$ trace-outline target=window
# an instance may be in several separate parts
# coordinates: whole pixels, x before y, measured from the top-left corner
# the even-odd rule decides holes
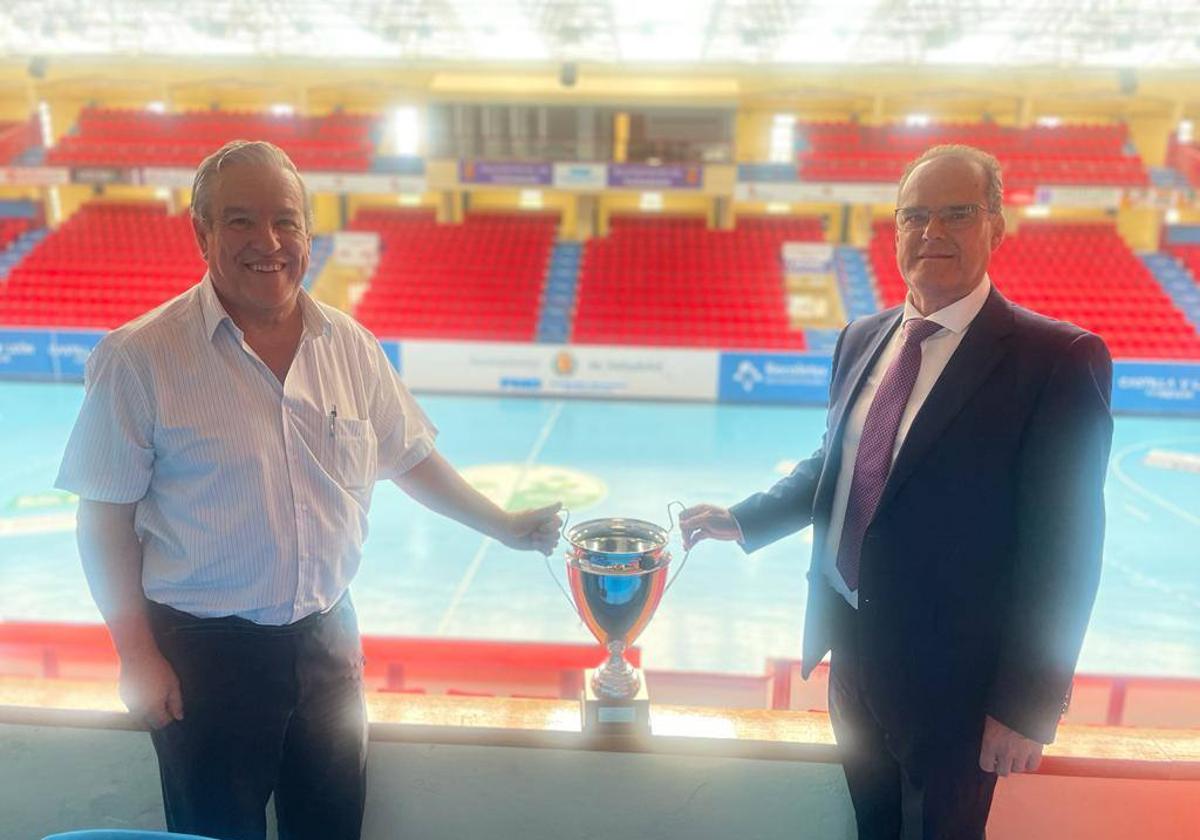
[[[777,114],[772,121],[768,159],[772,163],[788,163],[793,161],[795,144],[794,137],[796,119],[793,115]]]

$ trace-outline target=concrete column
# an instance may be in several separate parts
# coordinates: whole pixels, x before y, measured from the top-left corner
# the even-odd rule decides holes
[[[436,210],[436,221],[440,224],[458,224],[462,222],[464,211],[463,192],[454,190],[446,190],[439,193]]]
[[[713,198],[711,217],[713,223],[712,227],[719,230],[730,230],[734,228],[736,221],[736,215],[734,211],[734,203],[731,197],[725,196],[717,196]]]
[[[576,197],[576,217],[575,234],[573,238],[579,241],[586,241],[600,234],[599,215],[599,201],[597,196],[593,194],[583,194]]]

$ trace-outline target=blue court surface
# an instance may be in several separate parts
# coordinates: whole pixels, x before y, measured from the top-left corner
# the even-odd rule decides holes
[[[667,524],[668,501],[731,503],[772,482],[815,448],[823,428],[824,409],[423,395],[419,399],[440,429],[439,448],[482,489],[506,504],[525,507],[563,498],[576,521],[603,516],[632,516]],[[1107,488],[1108,526],[1102,584],[1080,664],[1085,673],[1200,676],[1200,420],[1119,416]],[[540,555],[515,552],[424,510],[388,482],[376,488],[364,564],[352,588],[365,634],[581,642],[591,639],[550,577]],[[3,383],[0,391],[0,620],[100,621],[80,569],[73,534],[74,500],[52,490],[52,480],[84,392],[78,384]],[[650,668],[758,673],[768,657],[799,657],[811,531],[806,531],[747,557],[734,544],[701,543],[639,642]],[[554,571],[562,575],[562,556],[554,557]]]

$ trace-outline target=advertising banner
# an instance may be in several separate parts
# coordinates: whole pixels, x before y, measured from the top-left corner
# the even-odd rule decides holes
[[[600,163],[554,163],[553,168],[553,186],[559,189],[585,191],[603,191],[607,185],[607,165]]]
[[[626,397],[714,401],[716,397],[717,351],[705,350],[672,350],[652,348],[496,343],[467,343],[410,340],[402,342],[400,355],[406,384],[413,390],[480,393],[514,393],[622,398]]]
[[[783,182],[738,182],[735,187],[735,198],[740,201],[800,203],[894,204],[896,197],[896,184],[892,183]]]
[[[133,170],[116,167],[96,166],[84,166],[71,169],[71,180],[76,183],[95,185],[120,184],[131,184],[136,183],[141,174],[139,170]]]
[[[822,404],[827,403],[831,369],[831,357],[826,355],[769,353],[736,353],[722,352],[720,356],[718,399],[722,402],[747,403]]]
[[[87,358],[106,332],[90,330],[43,330],[14,328],[0,330],[0,379],[44,379],[82,381]]]
[[[301,172],[302,177],[309,190],[313,192],[349,194],[357,193],[386,195],[403,193],[416,194],[425,192],[427,187],[426,178],[422,175],[361,173]]]
[[[33,186],[54,186],[70,183],[70,170],[64,167],[0,167],[0,185]]]
[[[462,183],[519,186],[550,186],[553,182],[553,164],[544,162],[518,162],[468,161],[464,160],[459,162],[459,179]]]
[[[703,182],[703,167],[699,165],[681,164],[652,165],[648,164],[608,164],[608,185],[613,188],[658,190],[663,189],[699,189]]]
[[[799,180],[798,176],[797,165],[793,163],[752,163],[750,164],[739,164],[737,168],[737,180],[739,182],[795,183]]]
[[[338,231],[333,234],[333,248],[332,257],[335,262],[342,265],[373,269],[378,264],[380,252],[380,237],[377,232],[365,231]]]
[[[147,186],[183,189],[190,189],[194,184],[195,169],[183,167],[143,167],[140,172],[140,182]]]
[[[832,274],[834,270],[834,245],[827,243],[805,242],[784,242],[780,248],[785,274]]]
[[[1114,366],[1112,403],[1114,411],[1162,415],[1167,414],[1200,415],[1200,363],[1143,362],[1139,361],[1115,361]]]
[[[1034,204],[1070,208],[1117,209],[1122,203],[1123,190],[1118,187],[1089,187],[1041,185],[1034,190]]]

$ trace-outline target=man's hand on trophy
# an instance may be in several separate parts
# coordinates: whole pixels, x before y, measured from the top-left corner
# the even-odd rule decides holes
[[[709,504],[699,504],[681,511],[679,522],[685,550],[689,550],[699,542],[706,538],[725,541],[739,541],[743,538],[740,527],[728,509]]]
[[[562,518],[558,515],[563,506],[560,502],[540,508],[518,511],[508,514],[503,532],[496,537],[500,542],[512,548],[520,550],[536,550],[548,556],[552,553],[558,541],[563,523]]]

